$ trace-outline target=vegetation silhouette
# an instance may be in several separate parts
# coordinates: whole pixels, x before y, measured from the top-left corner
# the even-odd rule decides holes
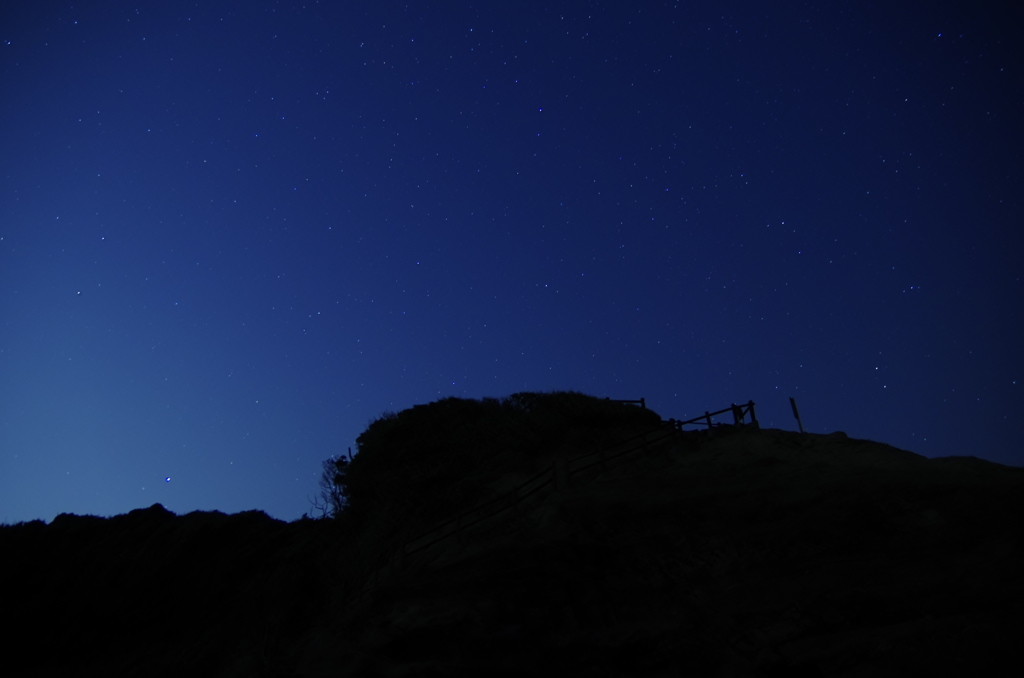
[[[649,409],[571,391],[518,392],[504,398],[469,399],[450,397],[395,413],[387,412],[376,418],[356,440],[357,452],[349,461],[345,456],[325,460],[320,481],[322,505],[327,515],[339,522],[359,540],[359,552],[372,553],[395,541],[416,536],[439,522],[498,494],[493,482],[510,474],[533,475],[555,455],[578,452],[662,423],[659,415]]]

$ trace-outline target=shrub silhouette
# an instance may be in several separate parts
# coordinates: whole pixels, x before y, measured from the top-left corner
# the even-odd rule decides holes
[[[395,413],[386,413],[372,422],[356,441],[358,454],[343,465],[334,460],[325,461],[322,482],[334,516],[348,521],[367,539],[389,542],[402,536],[411,537],[439,522],[490,498],[487,485],[508,472],[535,473],[546,465],[554,454],[587,451],[599,445],[657,425],[662,419],[652,411],[571,391],[545,393],[521,392],[504,398],[464,399],[451,397]]]

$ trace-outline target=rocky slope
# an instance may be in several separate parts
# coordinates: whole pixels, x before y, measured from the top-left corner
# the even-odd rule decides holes
[[[686,433],[543,487],[511,508],[399,561],[393,558],[409,535],[384,545],[332,521],[277,522],[260,513],[172,515],[158,506],[109,519],[63,516],[52,522],[0,527],[5,619],[16,621],[17,630],[3,638],[4,675],[389,676],[549,675],[626,676],[817,676],[1005,675],[1024,627],[1018,615],[1024,601],[1024,471],[965,457],[931,460],[873,442],[768,430],[722,428],[709,433]],[[485,495],[495,494],[529,477],[525,469],[492,478]],[[579,451],[561,446],[549,458]],[[374,554],[358,552],[372,542]]]
[[[622,462],[603,474],[537,500],[515,515],[443,547],[432,558],[384,580],[370,604],[349,619],[350,640],[340,661],[357,673],[388,675],[468,675],[475,672],[520,675],[540,671],[573,675],[820,676],[1001,675],[1012,662],[1023,626],[1017,615],[1024,598],[1024,472],[969,458],[932,460],[872,442],[767,430],[742,430],[715,438],[697,433]]]

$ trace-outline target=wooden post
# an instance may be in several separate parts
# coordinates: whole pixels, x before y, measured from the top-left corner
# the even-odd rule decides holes
[[[705,416],[709,432],[712,428],[712,423],[710,413],[707,411],[705,411]]]
[[[800,417],[794,397],[789,397],[793,413],[798,423],[799,431],[805,434]]]
[[[748,403],[748,410],[750,415],[751,421],[751,425],[755,428],[760,428],[755,415],[754,403],[751,399]]]

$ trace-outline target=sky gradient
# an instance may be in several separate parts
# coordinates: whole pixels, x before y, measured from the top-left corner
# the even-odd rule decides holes
[[[644,399],[662,417],[684,419],[753,399],[762,427],[796,429],[787,398],[796,397],[805,429],[880,441],[927,456],[967,455],[1022,466],[1024,291],[1021,280],[1024,72],[1019,13],[994,3],[724,2],[527,2],[514,3],[317,2],[104,3],[101,8],[40,1],[0,9],[0,521],[49,520],[61,512],[110,515],[159,502],[172,511],[261,509],[286,521],[310,511],[322,460],[345,451],[375,416],[441,398],[503,396],[519,391],[575,390],[602,397]]]

